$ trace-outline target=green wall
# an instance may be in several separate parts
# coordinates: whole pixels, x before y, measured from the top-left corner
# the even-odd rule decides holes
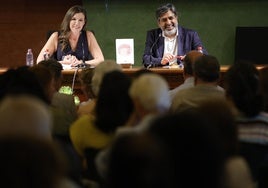
[[[83,4],[86,8],[88,12],[88,21],[87,28],[95,31],[95,34],[104,54],[105,59],[115,59],[115,38],[134,38],[135,66],[140,66],[142,61],[142,57],[145,44],[146,31],[157,26],[155,15],[155,10],[160,4],[170,2],[176,6],[180,14],[179,22],[183,26],[198,31],[200,37],[209,54],[216,56],[222,65],[232,64],[234,60],[235,30],[236,26],[268,26],[268,1],[248,1],[242,0],[217,2],[217,0],[204,0],[200,2],[196,0],[168,1],[152,0],[137,1],[133,0],[83,0]]]

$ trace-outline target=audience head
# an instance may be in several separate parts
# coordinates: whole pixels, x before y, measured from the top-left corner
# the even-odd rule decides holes
[[[205,118],[209,121],[208,126],[212,127],[211,128],[211,129],[215,129],[215,132],[220,140],[222,144],[226,157],[235,156],[238,152],[238,128],[231,110],[230,104],[226,102],[226,100],[215,99],[213,100],[208,100],[203,103],[200,104],[197,109],[203,116]]]
[[[184,67],[184,75],[188,75],[193,76],[193,67],[196,60],[203,55],[202,53],[195,50],[191,50],[193,51],[188,52],[185,57],[183,61]]]
[[[56,91],[55,86],[54,88],[53,76],[51,72],[47,67],[35,65],[35,66],[29,68],[29,70],[33,72],[35,75],[37,79],[42,87],[45,94],[46,95],[49,102],[50,104],[53,96]]]
[[[216,57],[209,55],[204,55],[198,58],[197,58],[194,64],[194,74],[196,79],[205,82],[217,82],[220,76],[220,65]]]
[[[231,100],[238,111],[247,117],[251,117],[257,115],[262,109],[262,101],[259,88],[259,73],[254,64],[250,62],[240,61],[237,62],[229,68],[225,75],[225,79],[224,79],[227,98]]]
[[[221,187],[222,181],[223,169],[224,161],[223,150],[218,137],[215,133],[214,129],[211,129],[208,125],[207,119],[200,113],[194,109],[190,109],[176,114],[169,114],[155,119],[151,125],[149,130],[158,140],[163,142],[167,148],[168,153],[174,169],[173,170],[175,178],[175,187],[188,187],[211,188]]]
[[[134,102],[135,107],[137,112],[138,110],[139,112],[140,107],[147,113],[163,113],[169,110],[171,102],[170,101],[169,88],[167,83],[164,79],[164,78],[157,74],[151,73],[145,73],[135,79],[134,80],[130,88],[129,92],[131,97]]]
[[[59,91],[60,88],[62,83],[62,72],[63,68],[62,64],[57,61],[53,59],[47,59],[49,60],[44,60],[38,63],[38,66],[43,66],[48,68],[51,72],[54,79],[54,83],[56,91]]]
[[[174,187],[171,184],[171,167],[169,161],[169,159],[166,154],[165,149],[160,143],[148,134],[124,134],[126,135],[119,136],[112,145],[109,158],[108,165],[107,188],[123,188],[127,187],[132,188],[162,188],[164,187],[169,188]]]
[[[29,67],[25,66],[23,66],[16,69],[10,69],[8,70],[4,73],[0,75],[0,83],[1,87],[0,94],[0,100],[4,98],[5,96],[14,95],[18,96],[22,94],[25,94],[37,97],[46,103],[49,104],[50,102],[47,96],[44,91],[42,86],[39,81],[37,77],[33,72],[29,70]]]
[[[9,136],[4,138],[2,136],[0,139],[0,149],[1,153],[0,158],[1,173],[0,171],[1,179],[1,187],[18,188],[37,188],[35,187],[44,188],[58,188],[61,184],[65,178],[65,160],[64,156],[60,153],[58,148],[51,142],[47,142],[37,138],[34,138],[19,136]]]
[[[122,72],[116,70],[105,74],[101,83],[98,98],[97,98],[95,110],[96,114],[96,124],[102,131],[107,132],[114,132],[117,127],[124,125],[129,118],[132,113],[133,109],[133,104],[128,92],[131,82],[130,78]]]
[[[47,140],[51,140],[51,130],[52,126],[50,113],[49,113],[47,105],[37,98],[31,96],[23,95],[18,96],[10,96],[6,97],[1,101],[0,106],[0,137],[7,135],[24,135],[34,137],[43,138]]]
[[[260,74],[260,88],[263,100],[264,106],[264,111],[268,112],[268,66],[265,67],[259,70]]]
[[[122,70],[122,67],[113,60],[106,60],[96,66],[93,73],[92,82],[92,89],[94,93],[95,96],[98,96],[99,88],[102,81],[103,76],[107,73],[114,70]]]
[[[93,73],[94,69],[90,68],[85,68],[87,69],[82,69],[80,73],[79,71],[79,78],[81,83],[81,87],[86,97],[90,99],[91,98],[95,98],[95,95],[92,89],[92,81]]]

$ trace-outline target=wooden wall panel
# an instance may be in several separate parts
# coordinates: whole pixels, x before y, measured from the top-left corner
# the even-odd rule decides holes
[[[28,48],[33,48],[34,57],[36,58],[45,42],[46,42],[46,34],[48,30],[54,30],[58,29],[65,14],[68,9],[72,6],[77,4],[82,6],[82,0],[48,0],[44,1],[24,0],[11,0],[7,1],[1,2],[0,11],[0,67],[15,67],[20,66],[25,64],[25,58],[26,52]]]

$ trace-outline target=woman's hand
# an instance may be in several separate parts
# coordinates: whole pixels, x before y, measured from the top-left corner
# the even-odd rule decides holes
[[[65,55],[67,56],[63,56],[62,59],[61,63],[64,64],[71,65],[72,61],[71,63],[72,55]]]
[[[60,62],[63,64],[67,64],[73,67],[74,67],[82,63],[83,62],[79,60],[74,56],[69,54],[69,55],[64,56],[62,61]]]

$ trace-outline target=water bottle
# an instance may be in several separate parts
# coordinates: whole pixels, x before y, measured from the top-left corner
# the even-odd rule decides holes
[[[31,67],[32,65],[33,67],[34,63],[32,49],[28,49],[26,56],[26,65]]]

